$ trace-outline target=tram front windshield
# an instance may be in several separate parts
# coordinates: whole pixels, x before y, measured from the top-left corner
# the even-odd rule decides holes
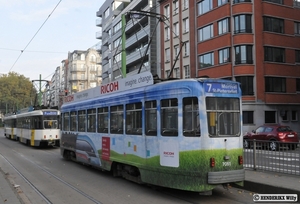
[[[240,113],[240,102],[238,98],[229,98],[211,97],[207,97],[206,100],[207,117],[208,127],[209,136],[213,137],[228,136],[239,136],[240,134],[240,126],[241,122]]]
[[[47,129],[58,129],[58,116],[44,116],[43,125],[44,123],[44,128]]]

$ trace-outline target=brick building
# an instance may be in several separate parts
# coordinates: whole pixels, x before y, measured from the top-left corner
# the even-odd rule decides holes
[[[167,77],[180,48],[183,48],[174,67],[172,76],[183,78],[203,76],[208,76],[212,78],[224,78],[239,81],[243,92],[243,131],[250,131],[259,125],[266,123],[279,123],[289,125],[293,129],[300,133],[300,22],[300,0],[267,0],[263,1],[251,0],[205,0],[201,1],[183,0],[166,0],[160,2],[160,12],[169,18],[169,24],[161,24],[161,66],[162,70],[161,76]]]

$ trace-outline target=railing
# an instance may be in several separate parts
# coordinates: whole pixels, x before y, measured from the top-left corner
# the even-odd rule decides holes
[[[270,146],[270,142],[264,141],[254,140],[249,148],[244,148],[244,168],[251,168],[255,170],[259,170],[276,172],[281,173],[297,175],[300,175],[300,143],[292,143],[286,144],[278,142],[275,142],[278,147],[276,151],[272,151]]]

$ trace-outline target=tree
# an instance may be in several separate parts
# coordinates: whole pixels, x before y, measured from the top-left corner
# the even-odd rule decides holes
[[[33,105],[34,97],[35,97],[37,92],[29,78],[27,78],[23,75],[19,75],[18,73],[14,72],[10,72],[7,74],[0,75],[0,112],[4,114],[10,112],[14,112],[22,108],[25,108],[30,106]]]

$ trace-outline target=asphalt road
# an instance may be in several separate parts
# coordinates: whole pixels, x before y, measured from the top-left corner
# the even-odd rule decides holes
[[[151,186],[141,185],[119,178],[114,178],[109,172],[105,172],[95,169],[73,162],[64,160],[60,155],[60,151],[58,147],[50,148],[32,148],[18,142],[7,139],[2,135],[3,131],[1,128],[0,133],[0,166],[3,171],[9,173],[10,181],[16,185],[20,186],[19,194],[25,204],[29,204],[53,203],[57,204],[64,203],[73,203],[71,204],[81,203],[90,204],[88,203],[113,204],[127,203],[134,204],[151,204],[168,203],[173,204],[196,203],[228,203],[232,204],[245,203],[253,203],[253,193],[232,187],[226,189],[220,186],[214,190],[212,196],[199,195],[198,193],[174,190],[163,188],[155,188]]]

